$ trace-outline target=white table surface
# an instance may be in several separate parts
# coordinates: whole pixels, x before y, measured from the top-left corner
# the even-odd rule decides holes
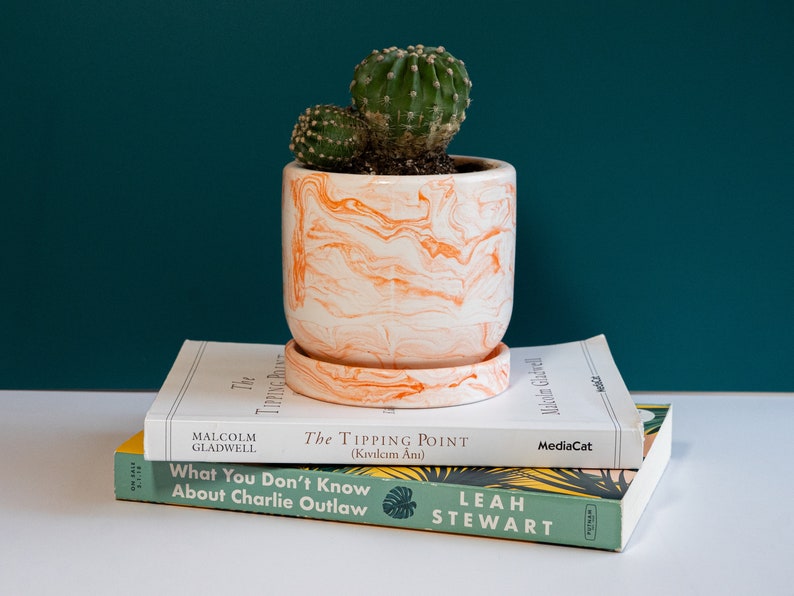
[[[140,428],[154,393],[0,391],[0,594],[410,594],[497,594],[503,592],[534,594],[711,594],[794,595],[794,563],[794,394],[638,394],[638,402],[675,404],[673,458],[626,550],[621,553],[329,522],[117,501],[113,498],[113,449]]]

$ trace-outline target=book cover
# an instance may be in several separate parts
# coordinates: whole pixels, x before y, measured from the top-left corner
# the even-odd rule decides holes
[[[587,340],[540,347],[511,348],[511,376],[509,389],[492,399],[462,406],[428,409],[375,409],[327,403],[297,394],[285,384],[283,345],[186,341],[145,419],[145,456],[150,460],[255,463],[314,463],[318,464],[577,467],[626,469],[639,467],[642,461],[643,430],[639,414],[613,359],[603,334]]]
[[[575,546],[618,551],[624,549],[669,461],[672,441],[672,412],[669,405],[641,405],[640,410],[644,421],[645,459],[639,470],[483,467],[394,466],[388,467],[346,466],[275,466],[271,465],[149,461],[143,457],[143,433],[139,433],[119,447],[115,455],[115,487],[117,499],[309,518]]]

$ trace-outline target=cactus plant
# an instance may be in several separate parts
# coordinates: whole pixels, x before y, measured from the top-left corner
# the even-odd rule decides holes
[[[322,169],[344,169],[350,166],[351,162],[362,152],[366,144],[366,125],[352,110],[330,105],[318,105],[307,109],[300,116],[292,131],[290,149],[302,163]]]
[[[346,108],[326,105],[308,109],[300,118],[293,131],[291,149],[299,162],[318,169],[386,174],[425,174],[448,173],[454,171],[454,163],[445,150],[466,116],[471,85],[464,63],[453,56],[442,47],[415,45],[404,49],[393,47],[374,51],[356,66],[350,88],[353,106]],[[322,114],[329,114],[327,118],[314,118]]]
[[[375,148],[387,147],[393,144],[406,158],[414,158],[422,153],[444,150],[465,118],[465,110],[469,104],[469,90],[471,83],[464,65],[441,47],[426,47],[417,44],[404,50],[395,47],[373,52],[356,67],[351,89],[354,104],[369,124]]]

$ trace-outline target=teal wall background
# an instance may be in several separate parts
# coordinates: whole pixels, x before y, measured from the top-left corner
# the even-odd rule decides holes
[[[631,390],[792,391],[794,264],[794,2],[687,2],[443,1],[394,9],[375,3],[306,0],[302,2],[142,0],[3,1],[0,12],[0,388],[157,388],[184,338],[283,343],[289,338],[281,308],[279,200],[281,167],[291,158],[287,146],[293,122],[303,107],[322,102],[346,104],[353,65],[374,48],[415,43],[441,44],[466,62],[474,84],[467,121],[449,149],[455,153],[497,157],[514,163],[519,175],[519,230],[515,313],[506,341],[513,345],[555,343],[605,333]]]

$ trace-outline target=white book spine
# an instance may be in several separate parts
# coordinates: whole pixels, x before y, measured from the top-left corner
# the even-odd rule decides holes
[[[623,430],[610,429],[573,431],[484,428],[437,428],[413,429],[384,425],[370,428],[324,422],[315,424],[298,423],[263,425],[217,421],[165,422],[148,421],[145,429],[147,460],[298,464],[483,466],[528,467],[629,468],[640,468],[643,436],[641,429]]]
[[[333,405],[308,398],[291,391],[284,381],[283,346],[186,341],[144,422],[145,458],[151,460],[294,464],[483,466],[610,468],[638,468],[642,462],[643,426],[630,395],[617,370],[603,335],[581,342],[511,350],[511,385],[504,393],[484,402],[449,408],[422,410],[386,410]]]

